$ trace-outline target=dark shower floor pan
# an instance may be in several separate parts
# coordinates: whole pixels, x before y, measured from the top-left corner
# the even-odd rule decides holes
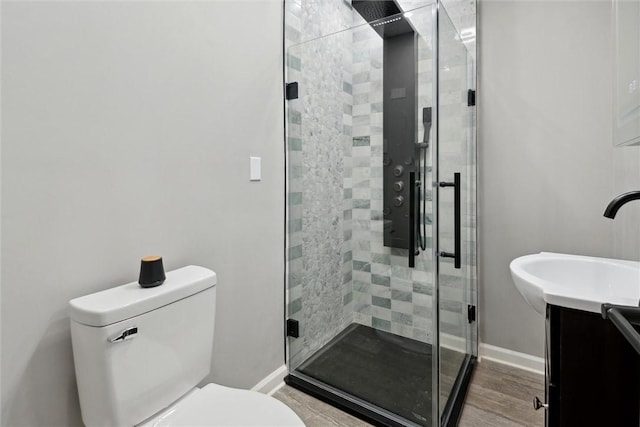
[[[431,426],[432,396],[432,345],[406,338],[358,324],[351,324],[331,341],[302,364],[296,371],[400,416],[414,423],[425,426]]]

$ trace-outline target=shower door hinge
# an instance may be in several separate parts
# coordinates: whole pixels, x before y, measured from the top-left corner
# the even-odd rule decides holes
[[[299,336],[299,323],[297,320],[291,319],[287,319],[286,326],[286,335],[291,337],[298,338]]]
[[[475,321],[476,319],[476,307],[473,305],[468,305],[468,322],[471,323]]]
[[[476,91],[469,88],[467,96],[468,106],[475,106],[476,104]]]
[[[293,82],[291,83],[287,83],[285,86],[285,98],[286,100],[290,100],[297,99],[298,97],[298,82]]]

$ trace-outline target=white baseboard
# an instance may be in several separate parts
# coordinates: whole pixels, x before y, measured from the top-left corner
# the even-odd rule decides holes
[[[272,395],[284,385],[284,377],[288,374],[288,370],[286,365],[282,365],[259,382],[255,386],[250,389],[253,391],[257,391],[268,395]]]
[[[544,358],[534,356],[483,343],[480,343],[478,351],[479,351],[479,360],[482,361],[484,359],[500,363],[536,373],[541,375],[545,375],[545,363]]]

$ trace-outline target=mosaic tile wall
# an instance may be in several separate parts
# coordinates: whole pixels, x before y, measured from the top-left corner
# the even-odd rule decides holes
[[[302,44],[298,43],[344,28],[352,27],[363,22],[347,0],[286,0],[285,5],[285,35],[287,46],[287,81],[299,81],[300,99],[288,102],[288,172],[288,316],[300,321],[301,337],[290,340],[289,353],[290,365],[294,368],[353,321],[425,342],[432,342],[433,251],[431,227],[431,202],[423,214],[427,223],[427,251],[417,259],[415,270],[407,268],[407,251],[383,246],[382,191],[382,40],[368,25]],[[431,8],[411,18],[421,35],[418,48],[419,108],[433,104],[433,62]],[[459,270],[449,271],[446,264],[441,317],[452,333],[458,333],[462,322],[462,277]],[[467,265],[475,264],[475,254],[466,254],[463,262]],[[451,85],[451,92],[443,98],[458,99],[455,87]],[[469,227],[475,227],[475,211],[466,220]],[[453,132],[447,135],[456,142],[461,134]],[[419,117],[419,136],[424,131]],[[426,165],[431,169],[431,152]],[[424,181],[432,183],[430,172]]]
[[[352,12],[342,0],[322,2],[286,2],[287,80],[299,82],[299,98],[288,102],[287,152],[288,218],[288,317],[300,321],[300,338],[290,340],[289,353],[290,366],[295,367],[330,340],[353,321],[351,227],[351,132],[352,84],[351,71],[352,53],[349,34],[345,33],[300,44],[303,36],[300,28],[309,29],[304,34],[305,39],[312,38],[309,32],[320,32],[312,16],[327,18],[326,25],[349,26]]]

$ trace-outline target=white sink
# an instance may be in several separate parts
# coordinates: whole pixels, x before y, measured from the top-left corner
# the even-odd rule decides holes
[[[537,254],[522,256],[512,261],[510,265],[511,274],[516,287],[525,299],[538,313],[545,315],[546,304],[549,304],[591,312],[600,313],[601,304],[608,303],[638,307],[640,298],[640,262],[572,255],[541,252]]]

